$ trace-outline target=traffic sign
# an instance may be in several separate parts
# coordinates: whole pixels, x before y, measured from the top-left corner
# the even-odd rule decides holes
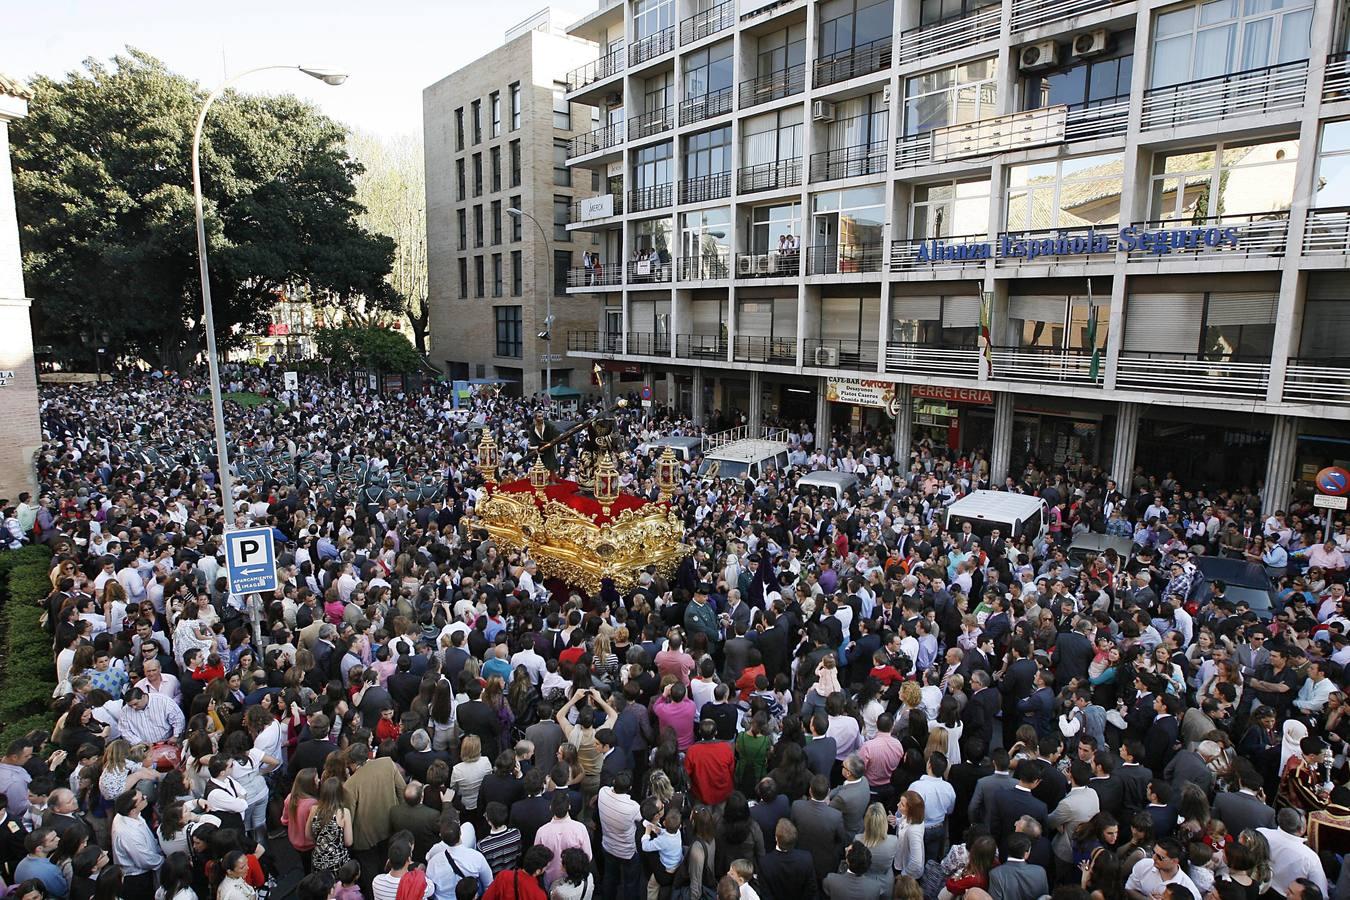
[[[1314,495],[1313,502],[1314,507],[1334,510],[1345,511],[1350,503],[1350,499],[1345,496],[1339,496],[1323,494]]]
[[[244,594],[276,590],[277,581],[272,528],[255,528],[225,533],[226,558],[229,582],[229,589],[232,594]]]
[[[1317,488],[1321,493],[1336,496],[1342,496],[1350,494],[1350,472],[1340,467],[1333,466],[1321,469],[1315,477],[1315,483]]]
[[[640,396],[643,401],[650,401],[652,398],[652,388],[648,385],[644,385],[641,389]]]

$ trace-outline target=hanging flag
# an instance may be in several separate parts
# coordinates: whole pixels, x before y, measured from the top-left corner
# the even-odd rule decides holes
[[[1100,364],[1100,353],[1097,340],[1098,318],[1098,309],[1093,300],[1091,279],[1087,279],[1088,288],[1089,310],[1087,328],[1087,340],[1091,350],[1089,370],[1089,380],[1095,383],[1099,376]]]
[[[981,365],[983,377],[992,378],[992,356],[991,319],[992,293],[985,292],[981,294],[980,317],[979,321],[980,329],[980,343]]]

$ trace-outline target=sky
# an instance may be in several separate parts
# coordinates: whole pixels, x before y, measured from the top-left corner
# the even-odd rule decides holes
[[[295,72],[278,71],[255,74],[238,83],[239,90],[251,93],[293,93],[314,102],[322,111],[352,127],[386,137],[421,133],[421,92],[426,87],[503,43],[505,31],[549,5],[546,0],[385,0],[378,2],[351,0],[234,0],[214,3],[161,0],[0,0],[0,71],[29,80],[35,73],[59,79],[90,57],[106,60],[130,45],[160,58],[174,71],[214,88],[225,77],[257,66],[291,64],[336,68],[351,75],[345,84],[334,88]],[[595,0],[572,0],[567,4],[553,4],[555,21],[568,25],[596,5]]]

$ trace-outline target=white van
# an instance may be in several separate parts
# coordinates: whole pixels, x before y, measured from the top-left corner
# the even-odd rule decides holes
[[[1045,535],[1048,530],[1048,507],[1044,500],[1035,496],[991,490],[977,490],[951,504],[946,511],[945,528],[952,533],[960,533],[965,522],[971,522],[973,533],[980,537],[988,536],[992,530],[998,529],[1002,537],[1009,539],[1024,536],[1033,541]]]
[[[843,472],[821,470],[808,473],[797,480],[797,488],[801,490],[809,488],[813,488],[834,499],[836,503],[841,502],[846,492],[860,485],[860,481],[856,475]]]
[[[704,441],[702,437],[684,436],[668,436],[649,440],[638,445],[637,452],[639,456],[651,453],[660,456],[668,446],[672,449],[676,457],[685,462],[689,462],[702,451]]]
[[[731,479],[740,480],[747,478],[756,479],[775,470],[784,470],[788,468],[788,445],[784,442],[756,439],[751,438],[727,443],[706,452],[698,473],[701,478]]]

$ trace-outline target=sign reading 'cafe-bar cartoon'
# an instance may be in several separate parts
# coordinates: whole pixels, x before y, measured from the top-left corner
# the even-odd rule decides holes
[[[1126,226],[1117,231],[1093,230],[1081,233],[1066,233],[1044,238],[1026,238],[1010,233],[1001,234],[998,241],[949,243],[941,238],[920,241],[917,257],[918,262],[970,261],[997,258],[1034,259],[1040,257],[1091,255],[1121,252],[1162,256],[1177,251],[1199,251],[1238,247],[1241,235],[1239,228],[1200,227],[1152,230],[1135,226]]]

